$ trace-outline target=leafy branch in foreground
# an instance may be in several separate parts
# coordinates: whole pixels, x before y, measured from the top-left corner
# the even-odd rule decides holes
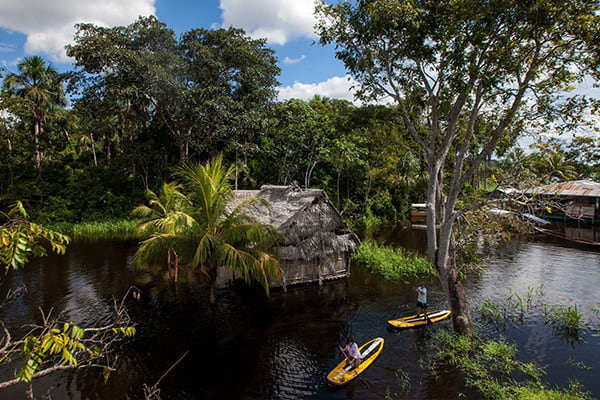
[[[136,331],[135,327],[131,325],[131,321],[124,304],[125,300],[130,293],[137,294],[137,288],[131,287],[119,303],[113,297],[114,316],[112,322],[104,326],[93,328],[83,328],[71,322],[67,322],[52,318],[52,309],[46,314],[40,309],[42,323],[24,326],[30,330],[20,339],[13,340],[8,330],[2,325],[4,336],[0,342],[0,364],[6,365],[13,364],[20,365],[14,379],[0,382],[0,389],[22,382],[29,383],[34,379],[44,376],[56,371],[62,370],[93,367],[103,369],[105,381],[115,369],[115,365],[118,355],[115,351],[116,344],[135,335]]]
[[[131,286],[119,303],[113,298],[114,315],[112,321],[105,326],[90,328],[83,328],[72,322],[60,320],[60,316],[52,319],[52,309],[46,314],[40,307],[41,323],[22,326],[26,333],[15,339],[1,320],[0,323],[0,366],[5,367],[13,366],[18,369],[13,379],[0,382],[0,389],[8,387],[22,382],[31,384],[33,379],[47,375],[55,371],[91,367],[102,368],[106,381],[115,367],[118,355],[114,348],[116,344],[134,335],[135,331],[124,304],[126,298],[132,292],[133,297],[139,299],[139,291]],[[64,255],[69,237],[28,221],[28,215],[20,201],[7,213],[0,211],[0,215],[5,221],[0,227],[0,264],[5,266],[7,273],[11,268],[17,270],[25,265],[31,256],[45,256],[47,253],[45,245],[49,244],[53,252]],[[12,302],[25,291],[25,286],[9,289],[5,298],[0,304],[0,309]],[[33,399],[33,390],[31,385],[26,395]]]
[[[28,215],[20,201],[17,201],[11,210],[7,213],[0,211],[0,217],[6,220],[0,227],[0,265],[5,266],[7,273],[10,268],[15,270],[23,267],[28,261],[31,256],[38,257],[48,255],[44,244],[48,244],[55,253],[60,254],[64,254],[66,250],[66,246],[70,240],[68,236],[58,233],[27,220]]]

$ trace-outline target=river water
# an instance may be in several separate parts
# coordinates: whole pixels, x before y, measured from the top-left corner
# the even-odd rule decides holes
[[[121,297],[132,284],[142,289],[141,299],[126,302],[138,329],[136,337],[123,347],[118,371],[104,385],[101,370],[56,373],[35,381],[34,391],[38,396],[50,392],[53,399],[142,399],[142,384],[152,385],[186,350],[189,354],[160,384],[163,399],[380,399],[384,398],[455,399],[460,392],[469,394],[452,371],[444,371],[436,378],[419,366],[433,330],[450,328],[449,320],[424,329],[393,332],[386,329],[386,320],[414,313],[414,282],[386,282],[356,266],[350,278],[321,286],[308,285],[275,292],[267,299],[259,289],[242,286],[220,292],[215,308],[208,307],[208,293],[185,270],[177,290],[162,277],[136,271],[130,265],[136,243],[92,242],[71,243],[65,256],[52,256],[34,261],[22,270],[4,276],[0,293],[23,284],[29,289],[26,294],[0,312],[0,319],[14,328],[26,322],[38,320],[38,307],[58,313],[82,326],[100,325],[110,319],[112,296]],[[548,372],[543,380],[551,385],[566,386],[571,378],[576,378],[596,397],[600,397],[600,357],[599,316],[596,310],[600,303],[600,251],[572,246],[557,239],[537,239],[527,242],[513,242],[494,251],[485,270],[469,276],[464,285],[480,330],[494,336],[503,335],[520,349],[519,358],[545,365]],[[522,294],[541,285],[543,294],[538,300],[557,306],[577,305],[587,325],[576,341],[560,336],[551,326],[545,325],[539,307],[528,313],[521,323],[498,327],[480,320],[475,308],[487,297],[502,302],[512,291]],[[373,365],[361,375],[366,383],[354,382],[339,390],[330,390],[325,383],[326,373],[342,359],[337,347],[349,334],[360,344],[378,336],[385,338],[384,350]],[[424,242],[424,232],[390,231],[378,236],[380,240],[420,249]],[[429,309],[446,308],[446,303],[438,283],[432,280],[429,284]],[[0,399],[24,398],[24,384],[0,391]],[[13,368],[5,368],[0,374],[3,380],[14,376]]]

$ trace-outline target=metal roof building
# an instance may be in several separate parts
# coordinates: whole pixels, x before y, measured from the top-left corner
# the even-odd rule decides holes
[[[563,196],[586,197],[600,197],[600,183],[589,180],[579,180],[575,181],[562,182],[541,186],[526,192],[528,194],[536,194],[554,196]]]
[[[525,194],[539,196],[547,198],[553,198],[562,202],[566,202],[563,212],[563,216],[554,216],[544,215],[545,218],[552,217],[565,218],[578,221],[592,223],[600,223],[600,183],[588,180],[579,180],[575,181],[561,182],[542,186],[526,191]]]

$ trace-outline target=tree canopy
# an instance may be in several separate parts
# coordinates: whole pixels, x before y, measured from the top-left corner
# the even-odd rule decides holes
[[[318,7],[319,23],[317,29],[322,44],[336,43],[336,54],[359,84],[358,97],[367,100],[391,98],[397,107],[399,119],[410,136],[402,145],[424,158],[428,170],[427,213],[429,255],[438,272],[451,304],[455,329],[467,333],[471,331],[470,313],[456,270],[452,240],[454,223],[464,214],[465,209],[456,209],[459,194],[503,140],[513,141],[523,130],[525,124],[543,116],[561,114],[565,119],[580,106],[578,99],[560,99],[569,86],[587,74],[598,76],[600,25],[599,4],[593,0],[567,2],[556,0],[532,1],[473,1],[469,0],[427,1],[361,0],[330,5],[323,2]],[[438,222],[440,226],[438,237],[435,230]]]

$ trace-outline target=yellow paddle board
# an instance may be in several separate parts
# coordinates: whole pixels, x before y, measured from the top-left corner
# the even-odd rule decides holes
[[[419,315],[414,315],[398,319],[388,321],[388,325],[394,328],[403,329],[411,328],[426,325],[429,323],[423,314]],[[447,319],[451,314],[451,310],[441,310],[427,313],[429,320],[433,323]]]
[[[363,362],[356,368],[346,365],[346,360],[341,361],[327,376],[327,381],[330,385],[337,386],[345,385],[354,379],[372,364],[378,356],[382,350],[384,342],[383,338],[378,337],[370,341],[359,347]]]

